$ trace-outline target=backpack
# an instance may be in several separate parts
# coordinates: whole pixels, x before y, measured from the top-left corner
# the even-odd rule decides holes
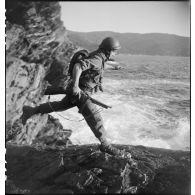
[[[77,51],[73,56],[71,59],[70,63],[69,64],[69,68],[68,73],[72,78],[72,74],[74,66],[74,65],[80,61],[81,60],[85,59],[89,56],[89,52],[85,49],[84,49]]]

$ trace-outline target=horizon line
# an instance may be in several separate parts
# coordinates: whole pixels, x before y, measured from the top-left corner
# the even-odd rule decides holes
[[[162,34],[173,35],[187,38],[191,38],[191,34],[188,36],[181,35],[170,33],[156,32],[143,33],[135,32],[120,32],[109,30],[101,30],[97,31],[99,30],[89,31],[79,31],[71,30],[67,28],[65,29],[68,31],[69,31],[81,33],[86,33],[101,32],[109,32],[121,34],[142,34],[140,35],[149,34]]]

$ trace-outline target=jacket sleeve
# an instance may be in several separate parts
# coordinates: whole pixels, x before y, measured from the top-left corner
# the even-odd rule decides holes
[[[84,71],[88,69],[101,69],[102,64],[102,60],[101,57],[97,56],[93,56],[95,57],[88,59],[80,60],[80,64],[82,69],[82,71]]]

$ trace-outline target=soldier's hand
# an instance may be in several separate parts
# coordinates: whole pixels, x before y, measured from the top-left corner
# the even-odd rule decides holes
[[[95,86],[94,91],[95,93],[98,92],[98,86]]]
[[[99,86],[99,90],[103,92],[104,91],[102,86]]]
[[[81,89],[77,86],[73,86],[73,94],[74,96],[78,96],[80,100],[81,94]]]

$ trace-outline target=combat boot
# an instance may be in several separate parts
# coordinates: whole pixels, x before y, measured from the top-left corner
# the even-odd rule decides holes
[[[130,152],[126,152],[125,150],[121,150],[113,146],[106,141],[104,140],[106,139],[100,139],[101,143],[100,147],[99,148],[101,152],[107,153],[114,156],[121,158],[127,159],[127,160],[131,167],[137,168],[137,163],[133,158],[132,160],[132,156]]]
[[[22,121],[22,124],[25,125],[26,121],[32,116],[37,113],[37,108],[28,106],[24,106],[23,109],[23,113],[21,117]]]
[[[119,156],[123,157],[123,152],[120,150],[114,147],[110,144],[104,143],[105,142],[101,143],[100,147],[99,147],[101,152],[104,152],[114,156]]]

